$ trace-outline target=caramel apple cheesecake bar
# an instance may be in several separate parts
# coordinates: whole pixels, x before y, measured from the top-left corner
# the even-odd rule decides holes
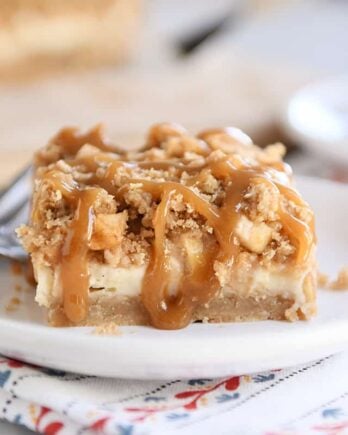
[[[222,322],[276,319],[298,320],[311,318],[316,313],[316,275],[314,221],[312,210],[293,187],[290,167],[282,161],[284,146],[278,143],[262,149],[253,144],[249,137],[236,128],[206,130],[193,137],[180,125],[164,123],[151,127],[144,146],[137,151],[126,151],[112,145],[105,139],[99,126],[84,134],[71,127],[63,129],[35,156],[36,172],[30,223],[18,228],[18,235],[31,258],[37,283],[36,302],[48,309],[49,322],[54,325],[96,325],[111,321],[121,325],[152,325],[157,328],[168,329],[182,328],[195,321]]]

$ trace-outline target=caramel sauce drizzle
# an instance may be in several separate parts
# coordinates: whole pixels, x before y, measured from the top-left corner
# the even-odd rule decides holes
[[[89,286],[88,263],[88,248],[93,229],[94,214],[93,213],[93,206],[100,190],[91,188],[81,191],[78,196],[76,212],[72,223],[71,223],[69,235],[66,239],[63,247],[60,266],[60,277],[63,290],[63,305],[66,316],[71,320],[75,322],[82,321],[86,316],[88,312],[88,298]]]
[[[209,302],[219,290],[219,283],[214,271],[214,260],[233,263],[239,248],[234,239],[235,228],[240,216],[238,208],[244,194],[251,183],[265,183],[299,206],[306,205],[297,192],[281,183],[283,172],[288,169],[283,165],[253,167],[247,165],[239,156],[227,156],[222,160],[193,167],[183,160],[176,161],[131,162],[109,153],[101,153],[87,158],[73,159],[69,162],[72,166],[83,164],[93,174],[84,188],[80,188],[71,176],[56,170],[47,171],[43,178],[61,192],[63,196],[75,209],[75,214],[61,253],[60,268],[65,313],[70,322],[77,323],[83,320],[88,312],[88,295],[89,289],[88,262],[89,242],[92,234],[94,217],[93,206],[99,193],[104,189],[121,201],[132,183],[140,184],[143,191],[150,193],[153,199],[159,203],[156,209],[153,223],[155,235],[149,261],[142,285],[142,300],[150,316],[153,326],[163,329],[176,329],[184,327],[190,323],[194,309],[199,305]],[[173,271],[170,265],[170,256],[166,252],[166,225],[171,197],[180,193],[183,198],[214,230],[215,239],[205,237],[203,254],[198,256],[193,268],[185,264],[183,273],[176,277],[174,292],[173,291]],[[122,187],[115,187],[114,177],[120,167],[132,169],[136,167],[140,168],[168,169],[173,168],[179,174],[185,171],[191,173],[209,170],[215,178],[228,182],[224,201],[221,207],[211,204],[187,186],[174,181],[162,182],[144,179],[131,178],[130,173]],[[297,249],[293,260],[297,263],[305,262],[309,256],[314,239],[314,221],[308,225],[297,218],[279,201],[279,214],[284,231]],[[77,138],[71,132],[60,138],[66,149],[73,155],[85,141],[97,144],[103,150],[110,151],[110,147],[100,143],[94,138]],[[97,176],[95,172],[102,165],[107,166],[104,176]]]
[[[169,209],[169,204],[171,197],[178,191],[169,189],[164,189],[161,201],[155,212],[154,224],[155,232],[155,238],[148,267],[143,281],[142,290],[142,300],[151,317],[152,323],[155,326],[162,329],[176,329],[181,328],[189,324],[192,318],[192,313],[197,303],[206,303],[211,299],[219,288],[219,284],[213,270],[214,260],[218,251],[218,244],[205,246],[206,250],[203,256],[200,257],[196,267],[180,277],[177,286],[177,291],[174,296],[170,295],[170,288],[172,284],[172,279],[168,256],[165,252],[165,242],[166,222]]]
[[[113,145],[109,143],[103,135],[103,126],[100,124],[95,127],[86,133],[80,133],[79,129],[72,127],[68,127],[61,130],[56,136],[53,140],[55,144],[59,146],[63,149],[66,154],[71,155],[75,155],[81,147],[87,143],[93,145],[103,151],[123,154],[123,151]]]

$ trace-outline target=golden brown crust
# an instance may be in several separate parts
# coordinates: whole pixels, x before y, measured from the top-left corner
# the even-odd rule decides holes
[[[213,299],[208,305],[198,307],[194,312],[192,317],[193,321],[200,321],[212,323],[234,322],[264,320],[288,320],[286,313],[293,306],[294,301],[290,299],[284,299],[280,297],[266,297],[258,299],[251,297],[239,297],[234,295],[229,297]],[[108,322],[113,322],[118,325],[151,325],[151,320],[142,303],[140,298],[107,298],[93,301],[90,306],[88,316],[79,326],[96,326],[108,324]],[[67,326],[72,325],[64,315],[60,307],[54,307],[49,312],[49,321],[52,326]]]

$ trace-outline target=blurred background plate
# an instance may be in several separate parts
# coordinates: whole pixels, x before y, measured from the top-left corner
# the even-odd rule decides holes
[[[284,123],[289,135],[293,140],[301,143],[315,153],[319,153],[333,160],[348,165],[348,75],[341,76],[309,85],[298,91],[291,99],[287,108]]]

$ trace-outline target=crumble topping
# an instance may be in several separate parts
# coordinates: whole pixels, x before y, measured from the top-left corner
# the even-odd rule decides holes
[[[237,156],[245,159],[250,166],[279,164],[285,148],[279,144],[269,146],[262,150],[250,143],[246,145],[223,133],[211,133],[205,141],[196,137],[191,136],[181,127],[169,124],[165,124],[152,128],[143,151],[113,155],[113,157],[125,156],[128,161],[142,162],[171,161],[174,165],[178,158],[184,158],[190,167],[198,167],[197,171],[177,173],[175,167],[161,168],[119,167],[114,176],[113,183],[115,187],[122,187],[128,178],[164,182],[170,180],[188,186],[196,193],[210,203],[220,207],[225,195],[225,183],[213,176],[210,169],[199,169],[204,163],[219,162],[227,156]],[[75,130],[61,133],[50,141],[47,147],[37,153],[36,161],[39,166],[35,190],[35,209],[37,225],[20,229],[19,233],[28,251],[42,256],[45,263],[54,262],[66,234],[66,230],[73,215],[73,211],[63,198],[61,192],[39,178],[53,169],[63,172],[82,185],[95,175],[97,180],[103,176],[110,165],[101,161],[93,174],[82,161],[101,154],[96,137],[101,133],[99,127],[83,137],[92,142],[84,144],[81,139],[81,147],[75,150],[78,164],[69,162],[70,156],[61,144],[62,138],[76,134]],[[119,256],[130,257],[123,264],[136,263],[147,260],[146,249],[154,235],[152,222],[157,203],[149,192],[143,191],[141,183],[131,182],[123,196],[123,206],[105,191],[103,195],[99,195],[94,207],[96,218],[90,247],[92,251],[105,250],[104,260],[113,265],[118,264]],[[265,263],[272,261],[284,261],[293,254],[294,248],[283,233],[278,212],[280,193],[266,183],[255,183],[248,187],[239,206],[245,217],[238,233],[240,243],[244,252],[261,254]],[[170,213],[168,217],[168,230],[200,230],[211,234],[213,230],[179,193],[170,202]],[[284,197],[283,200],[296,217],[306,222],[311,218],[307,206],[298,206]],[[250,233],[251,227],[255,237],[250,238]],[[207,154],[208,145],[214,149]],[[122,242],[123,237],[129,240]]]

